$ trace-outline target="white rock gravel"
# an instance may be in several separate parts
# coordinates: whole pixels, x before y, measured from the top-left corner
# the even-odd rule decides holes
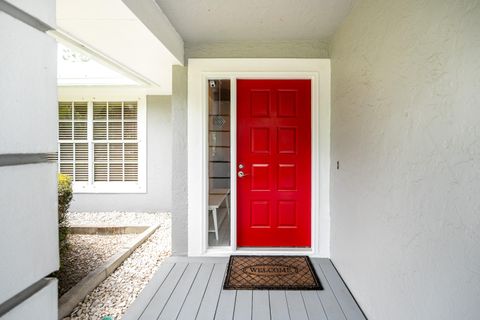
[[[61,256],[61,266],[60,271],[56,275],[59,280],[59,296],[64,294],[86,276],[90,272],[94,270],[104,263],[120,249],[125,244],[139,235],[133,234],[107,235],[93,235],[71,234],[66,237],[70,248]]]
[[[101,319],[105,316],[110,316],[114,319],[120,319],[130,305],[153,276],[162,262],[171,254],[171,219],[169,213],[146,214],[126,213],[116,213],[101,213],[96,220],[94,213],[81,213],[81,215],[87,219],[82,220],[83,224],[111,223],[111,225],[125,225],[128,221],[128,225],[145,225],[145,220],[160,222],[160,227],[141,246],[134,251],[130,257],[125,260],[121,266],[86,297],[73,311],[70,317],[64,318],[74,320],[79,319]],[[80,225],[81,216],[75,212],[73,220],[77,219]],[[136,224],[133,216],[137,217]],[[142,221],[143,218],[147,219]]]

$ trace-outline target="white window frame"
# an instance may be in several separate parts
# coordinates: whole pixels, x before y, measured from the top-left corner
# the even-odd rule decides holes
[[[144,90],[126,89],[122,87],[117,89],[110,87],[106,90],[106,88],[68,87],[68,88],[58,87],[58,101],[77,102],[88,102],[88,122],[87,126],[88,130],[89,158],[89,182],[72,182],[73,193],[103,193],[107,194],[124,193],[147,193],[147,115],[146,96]],[[93,102],[118,102],[137,101],[138,164],[138,181],[116,182],[93,182],[93,160],[93,126],[91,125],[93,118]]]
[[[188,66],[188,196],[188,256],[225,256],[236,253],[249,254],[271,254],[275,255],[304,254],[316,257],[330,257],[330,249],[330,143],[330,59],[189,59]],[[237,248],[236,229],[237,202],[236,195],[236,138],[236,79],[310,79],[312,86],[312,163],[312,191],[311,248],[302,249],[288,248],[257,248],[251,249]],[[231,208],[230,247],[208,247],[208,108],[207,81],[211,79],[231,79],[231,85]]]

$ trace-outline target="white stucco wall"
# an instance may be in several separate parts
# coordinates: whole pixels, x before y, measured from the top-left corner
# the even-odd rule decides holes
[[[172,71],[172,139],[173,143],[172,150],[172,182],[171,186],[172,192],[172,255],[187,255],[188,249],[188,179],[187,120],[188,115],[187,102],[187,77],[188,71],[187,67],[179,66],[173,66]]]
[[[291,41],[246,41],[194,43],[185,43],[185,53],[186,61],[190,58],[329,58],[329,53],[328,42],[322,41],[310,41],[304,40]]]
[[[44,287],[29,297],[22,303],[11,310],[0,318],[3,320],[36,319],[54,320],[58,319],[57,300],[58,299],[57,290],[58,282],[56,278],[50,278],[44,282],[46,282]]]
[[[331,167],[332,260],[370,320],[425,320],[478,319],[480,312],[480,60],[480,1],[419,0],[365,0],[360,2],[335,36],[331,47],[333,80],[332,127],[332,162],[340,161],[340,170]]]
[[[147,188],[146,193],[126,194],[82,193],[75,193],[73,199],[70,210],[79,212],[84,211],[96,212],[119,211],[146,212],[165,212],[171,210],[172,196],[171,186],[172,172],[172,137],[171,114],[171,96],[147,96]]]
[[[53,27],[55,27],[56,0],[8,0],[8,2],[28,14]]]
[[[56,152],[57,129],[56,78],[56,42],[42,31],[54,24],[55,8],[55,0],[10,0],[2,3],[0,14],[0,197],[0,317],[7,319],[57,319],[57,290],[56,281],[50,282],[48,286],[41,289],[36,285],[59,267],[58,246],[56,165],[47,161],[47,153]]]
[[[57,216],[56,175],[56,167],[54,163],[45,163],[14,166],[0,166],[0,216],[1,220],[0,227],[0,304],[50,273],[58,269],[58,239]]]
[[[57,117],[56,102],[56,41],[46,34],[33,28],[5,13],[0,11],[0,67],[0,93],[2,97],[0,103],[0,153],[31,153],[56,152],[57,129],[51,127]],[[25,94],[27,89],[30,94]]]

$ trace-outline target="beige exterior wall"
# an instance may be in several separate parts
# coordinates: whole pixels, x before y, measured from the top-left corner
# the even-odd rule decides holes
[[[340,161],[340,170],[332,166],[331,178],[332,260],[370,320],[433,319],[440,320],[459,319],[478,319],[480,292],[480,232],[480,160],[480,5],[479,1],[417,0],[396,1],[366,0],[360,2],[336,34],[332,46],[332,162]]]

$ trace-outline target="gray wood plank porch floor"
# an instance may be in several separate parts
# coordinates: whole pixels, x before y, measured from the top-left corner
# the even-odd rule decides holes
[[[300,291],[222,290],[228,258],[200,258],[170,257],[160,268],[146,287],[140,294],[128,310],[123,319],[128,320],[176,319],[189,320],[195,319],[202,320],[217,319],[290,320],[362,320],[366,319],[329,259],[313,258],[312,262],[324,288],[322,291]]]

